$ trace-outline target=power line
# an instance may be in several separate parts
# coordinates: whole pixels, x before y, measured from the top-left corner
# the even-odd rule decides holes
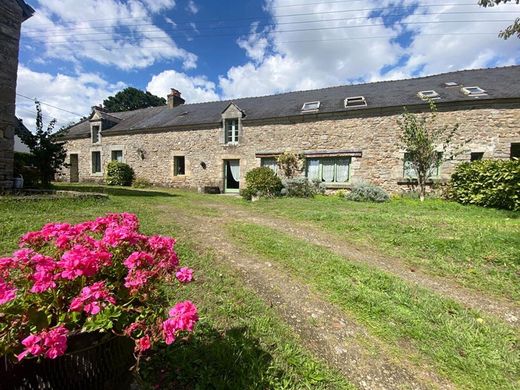
[[[389,9],[388,7],[377,7],[375,8],[365,8],[346,10],[325,11],[319,12],[312,12],[289,14],[275,15],[276,18],[302,16],[310,16],[326,14],[347,13],[349,12],[382,11]],[[267,17],[250,17],[244,18],[222,19],[193,20],[184,24],[195,23],[209,23],[213,22],[218,23],[225,22],[248,21],[269,20],[273,18],[269,16]],[[445,3],[443,4],[438,3],[434,4],[418,5],[415,9],[419,8],[436,7],[454,6],[475,5],[475,3]],[[95,28],[112,27],[110,26],[91,26],[89,27],[71,27],[70,30],[75,31],[83,29],[91,29]],[[147,24],[132,25],[130,24],[126,25],[122,24],[113,26],[114,27],[137,26],[142,25],[157,25],[153,23],[145,23]],[[37,33],[41,33],[41,30],[24,30],[24,33],[28,33],[32,32]],[[394,6],[393,9],[407,9],[410,7],[402,6]],[[98,19],[101,20],[122,20],[128,18],[112,18],[110,19]],[[68,23],[74,23],[73,21]],[[56,31],[60,31],[58,28]]]
[[[34,102],[38,102],[42,105],[48,106],[58,110],[62,111],[81,117],[85,116],[84,115],[73,112],[56,106],[43,102],[40,100],[33,98],[31,98],[22,94],[16,93],[16,95],[32,101]]]

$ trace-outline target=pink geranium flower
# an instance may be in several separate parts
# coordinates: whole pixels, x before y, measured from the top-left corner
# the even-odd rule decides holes
[[[2,279],[0,279],[0,305],[2,305],[16,298],[16,293],[17,289],[11,285],[7,283]]]
[[[141,338],[137,340],[136,341],[136,348],[135,346],[136,351],[141,352],[143,352],[151,348],[151,341],[149,336],[147,335],[146,335]]]
[[[73,280],[81,276],[89,277],[97,273],[102,266],[110,265],[110,261],[112,254],[102,249],[96,250],[92,250],[82,245],[74,245],[72,249],[64,253],[58,264],[63,270],[61,273],[61,277],[65,279]]]
[[[52,329],[43,331],[39,333],[29,335],[29,336],[22,340],[22,344],[26,349],[16,356],[19,361],[30,354],[34,356],[44,355],[47,358],[53,359],[64,354],[67,347],[67,336],[69,332],[64,326],[60,325]]]
[[[115,304],[116,302],[113,296],[106,287],[103,281],[99,281],[90,286],[87,286],[83,288],[79,296],[74,298],[71,302],[69,310],[78,312],[83,311],[89,314],[94,315],[98,314],[107,304]]]
[[[176,335],[179,331],[193,331],[195,324],[198,320],[198,316],[197,309],[191,301],[185,301],[176,304],[169,312],[170,317],[162,323],[163,335],[166,344],[170,344],[174,342]]]
[[[177,273],[176,272],[176,277],[180,282],[185,283],[191,282],[193,278],[193,270],[189,268],[185,267],[182,268],[181,267]]]

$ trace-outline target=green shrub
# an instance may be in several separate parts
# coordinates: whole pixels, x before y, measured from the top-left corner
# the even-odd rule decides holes
[[[478,161],[463,163],[457,166],[449,184],[448,197],[462,204],[473,204],[486,207],[500,208],[514,210],[520,210],[520,160],[482,160]]]
[[[389,200],[389,196],[382,188],[372,184],[368,183],[358,183],[353,186],[352,191],[345,196],[345,198],[352,201],[365,202],[385,202]]]
[[[134,176],[134,172],[132,168],[128,164],[122,163],[115,161],[111,161],[107,166],[105,180],[107,185],[130,186],[132,183]]]
[[[254,196],[272,197],[278,195],[282,187],[282,183],[279,177],[268,167],[259,167],[251,170],[246,174],[245,179],[246,188],[240,191],[242,197],[249,200]]]
[[[15,152],[14,155],[14,176],[17,177],[22,176],[24,180],[24,187],[29,188],[38,186],[39,182],[40,174],[36,166],[35,160],[35,156],[29,153]]]
[[[134,179],[132,183],[132,187],[137,188],[144,188],[151,187],[152,185],[152,183],[148,180],[146,178],[140,177],[138,177]]]
[[[284,183],[284,189],[282,190],[282,194],[291,197],[297,197],[306,198],[313,197],[318,194],[323,194],[325,190],[324,186],[318,181],[310,181],[306,178],[294,178],[292,179],[287,179]]]

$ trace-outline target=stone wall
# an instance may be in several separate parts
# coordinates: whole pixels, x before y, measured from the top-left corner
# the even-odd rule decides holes
[[[20,29],[23,18],[22,10],[16,0],[2,0],[0,3],[0,39],[1,43],[0,48],[0,189],[8,188],[12,188],[13,164],[14,128],[15,124],[16,76],[17,76]]]
[[[103,135],[102,146],[93,146],[88,138],[67,141],[68,154],[78,153],[80,181],[102,181],[102,175],[91,175],[91,151],[101,150],[104,166],[110,161],[111,150],[123,150],[124,161],[133,167],[138,177],[143,177],[158,185],[197,188],[205,186],[223,186],[224,159],[240,159],[241,178],[249,170],[261,164],[255,153],[266,151],[283,151],[287,149],[298,152],[309,150],[353,150],[362,152],[362,157],[352,157],[350,182],[367,181],[381,186],[391,192],[398,192],[406,188],[402,183],[404,150],[400,149],[397,139],[400,130],[396,123],[398,113],[379,116],[362,116],[339,119],[318,120],[312,117],[291,122],[279,123],[269,123],[250,125],[244,120],[240,145],[228,146],[222,144],[222,128],[218,128],[183,131],[152,132],[130,135]],[[517,104],[497,105],[486,108],[469,107],[455,111],[438,112],[438,124],[461,124],[453,144],[459,144],[466,140],[471,139],[465,146],[465,151],[452,161],[445,162],[441,168],[441,178],[448,179],[456,163],[470,159],[470,152],[484,152],[484,158],[509,158],[511,142],[520,142],[520,108]],[[186,171],[184,176],[173,176],[173,156],[185,156]],[[65,170],[65,181],[69,177]]]

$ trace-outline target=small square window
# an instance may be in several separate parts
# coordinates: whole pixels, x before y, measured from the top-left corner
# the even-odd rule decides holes
[[[484,153],[482,152],[471,152],[470,159],[470,161],[478,161],[483,159]]]
[[[473,86],[469,87],[465,87],[461,88],[461,90],[465,95],[470,96],[474,96],[478,97],[479,96],[483,96],[487,95],[487,92],[481,88],[477,86]]]
[[[320,105],[320,101],[316,101],[312,102],[307,102],[303,104],[301,111],[315,111],[319,110]]]
[[[510,149],[510,158],[513,159],[520,159],[520,143],[512,143]]]
[[[366,99],[362,96],[358,96],[354,97],[349,97],[345,98],[344,103],[345,108],[360,107],[366,107],[367,105]]]
[[[92,172],[93,174],[100,173],[102,172],[101,161],[101,152],[97,151],[93,151],[91,155],[92,159]]]
[[[113,150],[111,153],[111,159],[112,161],[116,161],[122,163],[123,161],[123,154],[122,150]]]
[[[174,159],[174,176],[178,176],[185,175],[185,157],[183,156],[175,156]]]
[[[421,99],[426,101],[430,99],[435,100],[441,99],[440,98],[440,96],[436,91],[432,90],[427,90],[423,91],[419,91],[417,95]]]

